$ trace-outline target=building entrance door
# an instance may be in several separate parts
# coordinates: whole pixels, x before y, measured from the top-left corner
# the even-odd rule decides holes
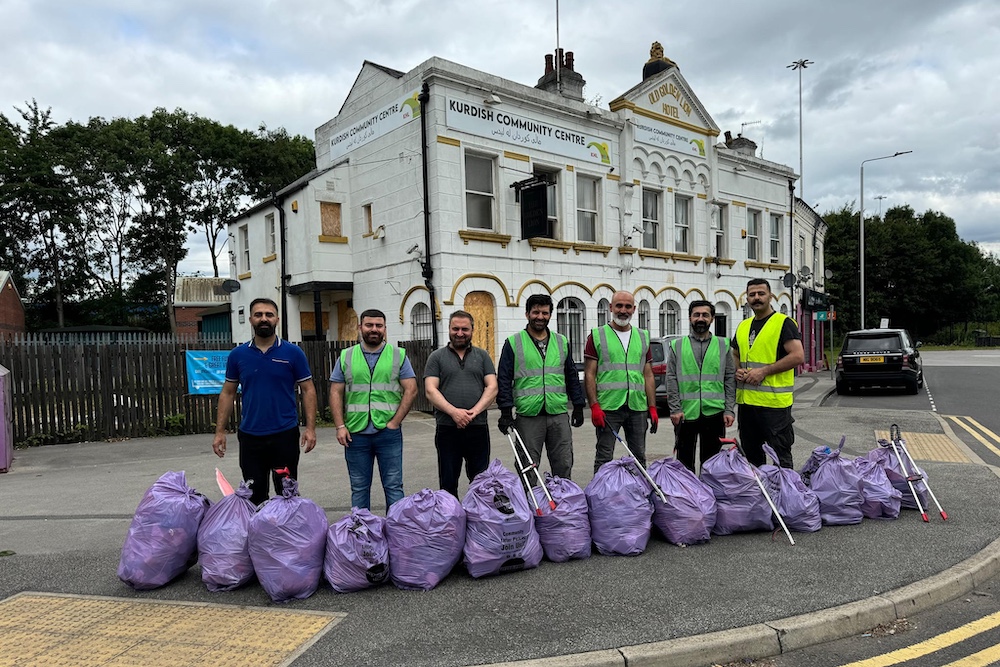
[[[491,293],[478,291],[469,293],[464,300],[463,309],[474,316],[474,328],[472,344],[487,351],[491,358],[496,364],[495,343],[495,303]]]

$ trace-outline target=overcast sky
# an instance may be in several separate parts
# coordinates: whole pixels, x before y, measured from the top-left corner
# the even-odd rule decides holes
[[[603,105],[638,83],[652,42],[659,40],[721,129],[737,134],[746,122],[745,134],[761,146],[764,158],[798,168],[798,74],[785,66],[803,57],[815,62],[803,72],[804,177],[798,192],[821,213],[858,202],[861,161],[912,149],[912,154],[865,165],[865,211],[898,205],[939,210],[955,219],[961,238],[1000,252],[1000,3],[989,0],[707,0],[700,2],[561,0],[559,27],[560,46],[575,53],[577,71],[587,80],[585,97]],[[556,47],[555,0],[201,0],[0,0],[0,112],[10,116],[33,97],[59,121],[142,116],[157,107],[178,108],[242,128],[279,127],[314,138],[314,129],[336,115],[365,59],[405,72],[434,55],[531,86],[543,73],[544,55]],[[211,265],[196,236],[181,271],[210,273]]]

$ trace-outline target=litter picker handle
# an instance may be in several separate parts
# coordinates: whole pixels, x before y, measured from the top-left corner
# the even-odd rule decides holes
[[[512,426],[510,430],[514,432],[514,436],[525,455],[528,461],[528,465],[534,472],[539,485],[540,485],[548,501],[551,510],[555,510],[556,504],[545,484],[542,476],[538,470],[537,465],[531,458],[530,454],[517,429]]]
[[[632,452],[623,438],[614,430],[607,426],[608,430],[610,430],[616,439],[621,443],[628,453],[634,460],[636,465],[650,484],[660,498],[663,503],[666,504],[667,500],[665,495],[660,487],[652,478],[646,469],[638,460]]]
[[[523,465],[519,452],[510,431],[506,434],[514,455],[516,467],[519,475],[526,488],[526,495],[530,497],[531,501],[535,508],[535,511],[538,516],[544,515],[535,497],[526,473],[531,468]]]

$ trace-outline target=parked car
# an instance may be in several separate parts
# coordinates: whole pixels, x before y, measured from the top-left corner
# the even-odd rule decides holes
[[[667,409],[667,392],[665,384],[670,341],[682,337],[679,335],[671,335],[660,338],[651,338],[650,343],[652,359],[652,367],[656,388],[656,400],[658,408],[663,415]]]
[[[919,341],[915,343],[906,329],[868,329],[849,332],[845,337],[842,348],[837,360],[836,375],[836,390],[838,394],[846,394],[856,387],[867,386],[883,386],[904,385],[908,393],[916,394],[923,385],[922,365],[918,348],[922,345]]]

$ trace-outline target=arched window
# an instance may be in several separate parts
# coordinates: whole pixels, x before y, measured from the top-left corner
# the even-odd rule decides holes
[[[413,307],[410,314],[411,324],[411,336],[412,340],[431,340],[433,323],[429,306],[427,304],[418,302]]]
[[[597,326],[602,327],[608,324],[610,320],[610,302],[606,299],[601,298],[597,307]]]
[[[729,318],[730,308],[728,304],[723,302],[715,303],[714,335],[725,337],[729,337]]]
[[[649,330],[650,320],[650,306],[648,300],[641,300],[638,309],[638,328],[641,329]]]
[[[675,301],[669,300],[662,303],[659,310],[660,328],[660,333],[661,337],[680,334],[679,325],[679,317],[680,309],[678,305]]]
[[[574,297],[567,297],[559,301],[557,308],[557,331],[569,339],[569,345],[575,362],[583,362],[583,352],[586,339],[585,316],[584,304],[578,299]]]
[[[751,308],[748,303],[744,303],[742,307],[742,315],[743,319],[747,319],[753,315],[753,312]]]
[[[787,316],[788,314],[788,308],[787,304],[782,304],[780,308],[781,315],[782,314]]]

